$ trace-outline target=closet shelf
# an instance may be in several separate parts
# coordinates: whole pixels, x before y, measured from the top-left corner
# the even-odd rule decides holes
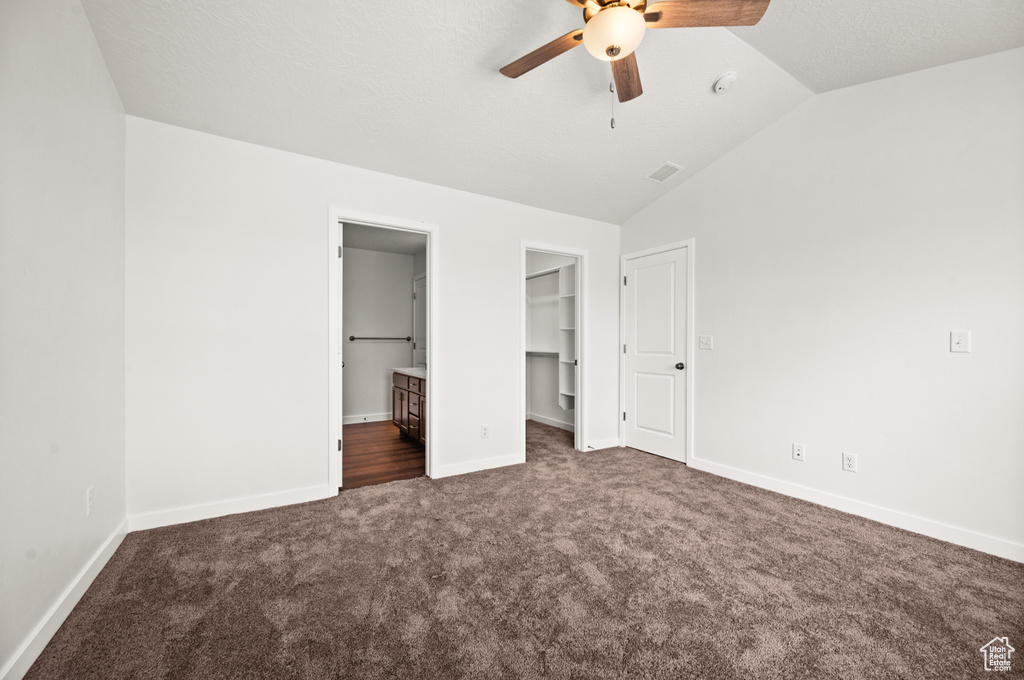
[[[577,302],[576,277],[577,269],[575,264],[569,264],[527,276],[526,289],[526,356],[554,358],[550,364],[540,361],[534,362],[528,375],[537,372],[535,378],[558,396],[557,406],[564,411],[573,411],[575,407],[575,392],[578,379],[576,362],[579,337],[576,328],[579,323],[579,306]],[[550,382],[557,381],[557,387]]]

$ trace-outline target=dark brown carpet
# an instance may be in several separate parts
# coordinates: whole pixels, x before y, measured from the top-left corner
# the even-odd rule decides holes
[[[28,679],[291,678],[958,678],[985,677],[979,647],[1000,635],[1024,651],[1024,566],[689,469],[680,464],[626,449],[575,454],[568,433],[530,422],[528,464],[437,481],[423,478],[352,490],[330,500],[130,534],[28,674]],[[1015,678],[1024,666],[1023,651],[1013,660]]]

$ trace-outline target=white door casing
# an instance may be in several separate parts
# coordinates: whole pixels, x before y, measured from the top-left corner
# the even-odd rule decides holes
[[[427,362],[426,311],[427,291],[426,274],[421,274],[413,278],[413,293],[414,297],[413,308],[413,356],[412,365],[416,367],[425,367]]]
[[[341,469],[342,463],[342,354],[343,340],[341,332],[343,289],[342,265],[343,223],[353,223],[376,227],[421,233],[427,236],[426,281],[426,361],[428,365],[427,398],[432,405],[427,414],[427,440],[425,446],[426,476],[434,476],[436,469],[444,464],[440,454],[435,457],[434,452],[443,450],[439,443],[442,437],[441,429],[437,427],[444,406],[437,399],[439,379],[430,370],[433,353],[437,351],[439,330],[436,320],[439,316],[440,300],[430,299],[430,291],[437,289],[437,267],[433,264],[439,261],[439,233],[437,225],[405,219],[332,208],[328,209],[328,279],[329,283],[328,308],[328,384],[328,410],[326,484],[327,495],[337,495],[342,479]]]
[[[588,287],[587,270],[589,255],[587,250],[554,244],[526,241],[520,243],[521,270],[520,275],[521,288],[520,327],[521,338],[520,365],[521,423],[519,448],[522,462],[526,461],[526,417],[527,413],[526,368],[527,330],[526,251],[534,251],[576,258],[574,282],[575,293],[574,372],[574,449],[583,450],[587,447],[586,402],[587,387],[586,378],[586,345],[584,341],[587,325],[586,305],[588,299]]]
[[[623,301],[624,379],[624,445],[686,463],[688,395],[686,373],[689,359],[688,296],[689,277],[687,247],[682,247],[624,259]]]

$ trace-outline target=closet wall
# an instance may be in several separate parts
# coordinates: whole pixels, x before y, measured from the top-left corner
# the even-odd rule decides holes
[[[342,321],[343,355],[342,406],[343,424],[389,420],[391,416],[391,368],[412,366],[412,343],[403,341],[348,341],[349,336],[405,337],[412,334],[412,306],[411,287],[414,274],[414,256],[349,248],[344,248]]]
[[[574,431],[575,409],[562,409],[559,404],[559,278],[556,272],[526,280],[526,301],[527,305],[526,324],[527,349],[526,362],[526,418],[568,430]],[[531,251],[526,252],[526,275],[575,263],[575,258]]]

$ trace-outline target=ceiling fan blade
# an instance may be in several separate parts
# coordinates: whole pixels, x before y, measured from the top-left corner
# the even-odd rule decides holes
[[[643,14],[649,28],[700,27],[735,26],[747,26],[756,24],[763,16],[771,0],[672,0],[655,3],[647,7]]]
[[[581,44],[583,33],[582,29],[577,29],[558,38],[537,49],[501,68],[499,72],[510,78],[516,78],[557,56]]]
[[[640,96],[643,92],[636,60],[635,51],[627,56],[610,62],[615,83],[615,87],[619,102],[626,102]]]

